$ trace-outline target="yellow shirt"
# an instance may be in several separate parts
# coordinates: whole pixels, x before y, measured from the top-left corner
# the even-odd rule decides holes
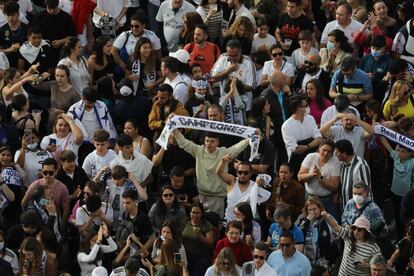
[[[390,100],[388,100],[385,104],[383,109],[383,113],[386,119],[388,120],[393,118],[394,117],[399,114],[403,114],[404,116],[412,119],[413,117],[414,119],[414,107],[412,103],[412,99],[408,100],[407,104],[401,107],[399,106],[397,109],[397,114],[396,113],[393,117],[391,114],[390,104],[391,104]]]

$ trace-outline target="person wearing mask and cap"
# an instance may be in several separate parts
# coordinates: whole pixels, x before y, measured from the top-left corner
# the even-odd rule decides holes
[[[190,89],[194,91],[194,93],[191,93],[188,101],[185,107],[189,113],[189,115],[195,117],[200,118],[207,119],[207,108],[217,101],[214,98],[209,92],[210,88],[209,84],[207,80],[202,79],[200,80],[192,80],[192,84]]]
[[[114,108],[114,121],[115,125],[118,130],[122,130],[125,123],[129,118],[134,118],[138,124],[139,129],[141,133],[149,133],[148,123],[148,117],[150,113],[151,109],[151,103],[148,97],[143,96],[138,94],[134,96],[133,90],[133,86],[132,81],[127,78],[123,78],[118,84],[120,96],[116,102]]]
[[[335,99],[334,101],[334,105],[331,106],[326,109],[322,114],[322,115],[320,123],[321,126],[326,123],[337,115],[337,113],[341,113],[347,109],[351,109],[355,111],[355,115],[357,119],[360,119],[360,114],[358,110],[349,104],[349,100],[347,96],[339,94]],[[343,121],[339,120],[334,123],[334,125],[341,125]]]

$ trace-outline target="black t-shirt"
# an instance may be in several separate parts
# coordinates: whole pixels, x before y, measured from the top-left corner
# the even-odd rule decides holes
[[[191,183],[185,181],[183,185],[180,189],[176,189],[173,187],[174,194],[175,193],[178,197],[179,198],[185,196],[189,197],[188,198],[188,202],[191,203],[192,203],[192,198],[196,197],[198,195],[198,191],[195,185]]]
[[[9,26],[9,24],[7,24],[0,28],[0,47],[4,48],[5,49],[9,48],[12,44],[16,43],[20,43],[22,45],[27,39],[27,25],[21,23],[19,28],[15,31],[12,31]],[[19,53],[19,51],[8,54],[7,57],[11,68],[12,67],[17,68]]]
[[[76,34],[75,27],[72,20],[72,17],[67,13],[62,10],[55,15],[53,15],[44,10],[37,16],[36,21],[42,31],[42,38],[51,41],[55,40],[59,40],[69,36],[75,36]]]
[[[284,13],[279,20],[278,27],[281,32],[281,36],[282,40],[287,39],[291,39],[292,43],[289,49],[285,51],[285,55],[290,56],[295,49],[299,48],[298,36],[301,31],[306,30],[310,30],[313,34],[314,29],[312,20],[303,14],[297,18],[292,18],[286,13]]]
[[[148,215],[142,212],[138,212],[137,216],[133,219],[131,219],[128,214],[125,219],[133,223],[134,227],[134,234],[139,238],[141,243],[144,244],[148,241],[149,237],[154,233],[153,228],[149,219]]]
[[[259,165],[269,165],[268,169],[267,169],[266,173],[272,176],[275,157],[275,149],[274,145],[270,141],[266,139],[262,139],[259,146],[258,152],[258,156],[250,162],[252,163],[250,164]],[[250,152],[251,150],[249,145],[238,157],[238,159],[245,162],[249,161],[250,156]]]

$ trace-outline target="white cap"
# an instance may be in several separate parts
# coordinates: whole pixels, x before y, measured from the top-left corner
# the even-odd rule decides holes
[[[132,94],[133,92],[131,88],[125,85],[121,87],[119,91],[122,96],[128,96]]]
[[[182,49],[181,49],[174,52],[170,52],[169,55],[171,57],[173,57],[179,60],[180,62],[188,64],[190,61],[190,55],[186,50]]]
[[[93,270],[91,275],[94,276],[108,276],[108,272],[107,271],[104,267],[100,266],[98,267],[97,267]]]

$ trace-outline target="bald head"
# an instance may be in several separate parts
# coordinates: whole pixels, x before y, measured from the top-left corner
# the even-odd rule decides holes
[[[309,61],[318,66],[320,65],[321,61],[321,56],[320,58],[319,54],[312,54],[308,56],[307,59]]]
[[[280,91],[278,90],[282,89],[285,84],[285,77],[283,73],[279,71],[275,71],[270,75],[269,80],[271,86],[274,91]]]

